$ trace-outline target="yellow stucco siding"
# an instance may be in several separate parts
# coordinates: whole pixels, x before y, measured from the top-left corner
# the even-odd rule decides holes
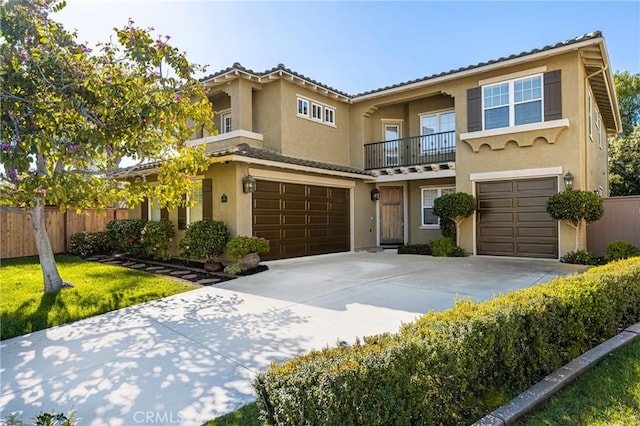
[[[281,98],[282,126],[281,134],[282,154],[297,157],[308,158],[319,161],[347,165],[349,164],[349,145],[348,141],[349,129],[349,110],[348,105],[316,92],[302,88],[291,83],[284,82],[282,86]],[[297,107],[298,97],[309,101],[309,117],[303,117],[298,114]],[[334,111],[335,125],[324,122],[324,113],[326,106]],[[322,120],[311,119],[311,110],[314,103],[321,108]]]

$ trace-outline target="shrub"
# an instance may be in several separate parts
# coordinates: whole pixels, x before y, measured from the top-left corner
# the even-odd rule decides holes
[[[247,270],[246,266],[238,262],[233,262],[224,268],[224,272],[230,275],[236,275]]]
[[[142,237],[142,242],[148,255],[158,259],[166,260],[170,258],[169,248],[175,236],[175,230],[172,222],[168,220],[164,219],[159,221],[149,221],[141,231]]]
[[[564,263],[574,264],[589,265],[597,265],[603,263],[601,259],[595,256],[590,252],[586,250],[580,250],[576,251],[572,251],[568,252],[559,260]]]
[[[436,257],[462,257],[466,256],[466,252],[460,247],[456,245],[451,239],[447,238],[443,238],[430,241],[430,250],[432,255]]]
[[[471,216],[476,209],[476,199],[472,195],[462,192],[456,192],[443,195],[435,199],[433,205],[433,211],[440,219],[443,236],[447,237],[451,237],[451,222],[453,222],[455,229],[455,238],[456,244],[459,244],[459,229],[461,224],[467,217]]]
[[[69,242],[68,251],[71,254],[79,256],[89,256],[94,254],[108,252],[112,250],[110,242],[106,232],[95,232],[91,233],[83,231],[72,235]]]
[[[591,191],[573,190],[566,190],[550,196],[546,204],[546,210],[553,219],[564,221],[575,229],[575,251],[579,250],[579,238],[580,230],[585,224],[594,222],[600,219],[604,214],[604,201],[600,196]]]
[[[347,348],[339,347],[316,351],[282,364],[274,364],[266,371],[258,373],[253,383],[264,417],[273,424],[359,424],[376,425],[399,424],[469,424],[513,397],[568,361],[619,332],[623,328],[640,320],[640,258],[634,258],[591,269],[583,274],[557,278],[548,283],[515,291],[482,303],[459,299],[454,308],[441,312],[430,312],[412,323],[404,325],[397,334],[385,334],[366,338],[363,342]]]
[[[403,245],[398,248],[398,254],[412,254],[427,255],[431,255],[430,245],[428,244],[421,244]]]
[[[267,253],[270,249],[270,245],[268,240],[255,236],[251,237],[245,236],[237,236],[229,241],[226,246],[226,250],[229,255],[234,258],[239,258],[250,253]]]
[[[208,261],[212,261],[223,253],[230,236],[228,228],[222,221],[202,220],[190,224],[186,230],[183,238],[179,244],[182,255],[188,258],[204,259]]]
[[[142,235],[141,232],[144,227],[144,223],[138,219],[116,219],[106,224],[106,232],[114,250],[119,253],[125,254],[129,254],[133,256],[141,256],[147,253],[141,239]]]
[[[624,259],[640,255],[640,249],[631,243],[626,241],[613,241],[606,247],[605,257],[608,261],[612,261]]]

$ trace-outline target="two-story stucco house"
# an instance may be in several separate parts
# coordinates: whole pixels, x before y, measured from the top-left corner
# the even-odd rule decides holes
[[[270,239],[272,250],[264,259],[276,259],[406,243],[422,243],[441,236],[437,217],[432,214],[433,199],[452,191],[463,191],[478,197],[478,212],[462,224],[461,245],[472,254],[557,258],[574,247],[574,230],[551,219],[544,210],[547,197],[564,189],[564,176],[569,172],[574,178],[573,187],[608,195],[607,166],[607,136],[619,131],[620,120],[610,65],[602,33],[596,32],[553,45],[355,95],[346,94],[280,65],[264,72],[253,72],[238,64],[203,79],[216,112],[217,135],[211,136],[197,129],[191,144],[206,144],[207,150],[217,161],[194,182],[194,207],[167,212],[180,231],[196,219],[211,218],[224,221],[234,234],[257,235]],[[168,216],[146,203],[131,212],[131,216],[154,219]]]

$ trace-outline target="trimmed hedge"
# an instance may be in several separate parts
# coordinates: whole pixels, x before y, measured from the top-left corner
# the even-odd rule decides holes
[[[71,254],[79,256],[88,256],[99,253],[108,252],[112,250],[110,242],[106,232],[102,231],[89,233],[91,232],[82,231],[71,236],[67,252]]]
[[[339,347],[313,352],[280,365],[274,363],[268,370],[257,375],[254,384],[264,417],[271,423],[293,425],[383,425],[456,424],[471,423],[524,390],[573,358],[616,334],[623,328],[640,320],[640,257],[593,268],[583,274],[557,278],[548,283],[512,292],[482,303],[460,300],[453,308],[443,312],[430,312],[414,322],[403,326],[397,334],[387,334],[365,338],[363,342],[347,348]]]

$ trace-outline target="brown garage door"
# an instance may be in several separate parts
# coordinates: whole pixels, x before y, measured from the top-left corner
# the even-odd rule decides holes
[[[349,190],[345,188],[336,188],[266,181],[258,181],[256,191],[253,195],[253,234],[270,240],[271,251],[267,254],[261,255],[262,259],[269,260],[346,251],[350,250]]]
[[[546,212],[545,207],[548,197],[557,192],[557,178],[541,178],[539,179],[526,179],[477,183],[478,213],[477,242],[478,254],[549,258],[557,258],[558,252],[558,224]]]

